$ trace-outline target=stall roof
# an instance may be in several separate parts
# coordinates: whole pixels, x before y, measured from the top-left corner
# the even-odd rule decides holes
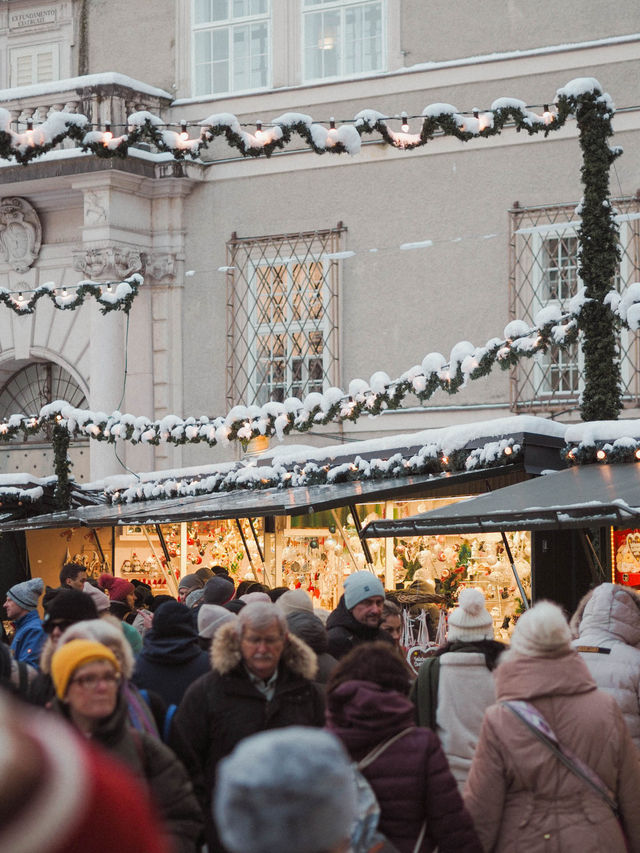
[[[613,525],[620,526],[636,525],[640,517],[640,464],[588,465],[551,473],[419,515],[399,520],[373,521],[364,530],[364,536],[370,538],[398,536],[407,537],[434,534],[446,534],[527,529],[550,529]]]
[[[238,490],[210,495],[112,505],[106,504],[69,509],[65,511],[0,523],[0,533],[14,531],[88,526],[95,527],[173,523],[183,521],[282,515],[299,515],[351,504],[440,494],[444,492],[462,494],[477,490],[488,479],[499,486],[522,478],[525,474],[522,466],[510,465],[489,470],[433,475],[420,475],[385,480],[355,481],[290,488],[273,488],[261,490]]]

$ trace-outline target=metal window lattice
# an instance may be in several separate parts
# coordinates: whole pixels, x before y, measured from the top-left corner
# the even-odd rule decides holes
[[[538,311],[548,305],[557,305],[564,310],[579,288],[577,231],[580,220],[575,204],[544,207],[514,207],[510,212],[510,316],[532,324]],[[577,343],[567,350],[553,349],[532,359],[522,359],[511,372],[511,404],[515,411],[540,411],[557,412],[577,407],[583,384],[583,368],[580,347]],[[621,260],[613,284],[620,291],[633,282],[640,280],[640,197],[612,199],[620,231]],[[619,340],[619,349],[624,401],[626,405],[637,405],[640,394],[640,378],[638,374],[639,335],[622,329]]]
[[[0,419],[5,419],[16,413],[23,413],[30,416],[36,416],[42,407],[56,400],[63,400],[78,408],[86,408],[88,404],[84,393],[74,378],[57,364],[50,362],[32,362],[16,372],[8,379],[0,390]],[[29,443],[43,442],[43,435],[50,440],[53,433],[53,425],[47,425],[44,430],[26,439]]]
[[[338,317],[339,261],[330,257],[340,250],[341,235],[347,230],[340,223],[335,229],[262,237],[241,238],[234,234],[227,244],[227,404],[263,404],[271,400],[282,403],[289,396],[301,397],[313,391],[319,392],[338,381]]]

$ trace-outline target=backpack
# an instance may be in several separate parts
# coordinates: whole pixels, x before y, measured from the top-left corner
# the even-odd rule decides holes
[[[374,791],[362,772],[367,767],[383,754],[389,746],[407,734],[415,730],[415,727],[409,727],[399,732],[376,746],[358,762],[353,762],[351,766],[356,790],[356,815],[351,830],[351,853],[366,853],[379,848],[386,844],[385,850],[390,850],[389,843],[377,829],[380,816],[380,808]],[[421,845],[424,832],[419,840]]]

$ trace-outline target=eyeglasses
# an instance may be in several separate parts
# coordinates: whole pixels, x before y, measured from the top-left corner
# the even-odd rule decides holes
[[[285,638],[282,634],[277,635],[259,636],[248,635],[250,636],[243,635],[241,641],[250,646],[256,647],[263,643],[268,647],[273,647],[283,642]]]
[[[99,683],[104,683],[110,687],[119,685],[121,679],[119,675],[115,673],[107,673],[102,675],[94,674],[80,676],[71,679],[69,683],[78,685],[82,689],[87,689],[92,690],[96,688]]]
[[[62,633],[67,628],[75,622],[68,620],[61,619],[59,620],[52,620],[43,622],[43,629],[45,633],[49,634],[53,633],[55,628],[59,628]]]

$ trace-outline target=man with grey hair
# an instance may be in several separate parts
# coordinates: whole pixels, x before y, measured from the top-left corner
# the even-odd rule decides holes
[[[208,821],[206,830],[209,853],[224,853],[211,817],[211,801],[218,762],[232,751],[238,742],[261,731],[295,725],[322,726],[324,722],[324,704],[321,692],[313,682],[317,666],[315,653],[298,638],[288,633],[285,615],[269,601],[246,604],[234,620],[223,625],[216,633],[211,650],[212,671],[202,676],[190,685],[174,717],[170,743],[189,771]]]

